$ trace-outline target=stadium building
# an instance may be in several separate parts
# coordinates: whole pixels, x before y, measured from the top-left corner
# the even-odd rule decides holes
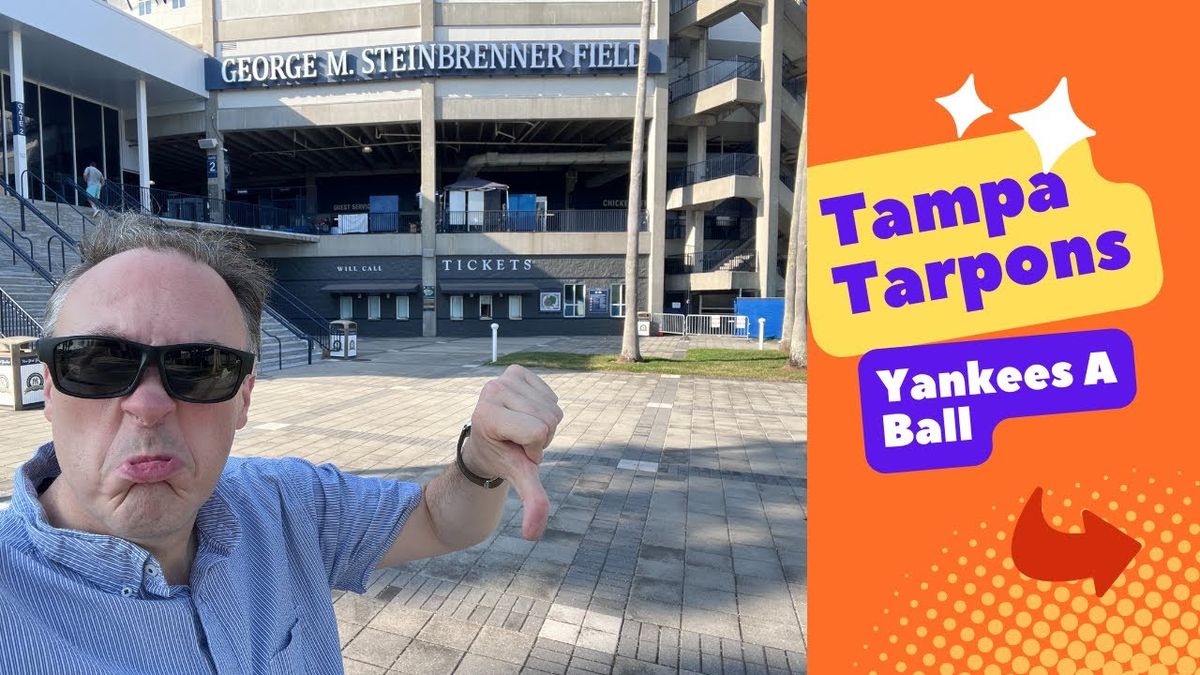
[[[73,241],[96,222],[83,194],[82,170],[93,161],[109,180],[101,199],[106,209],[143,208],[168,221],[195,221],[242,232],[276,271],[279,286],[271,304],[281,332],[319,332],[323,320],[352,317],[365,336],[483,336],[496,321],[505,334],[619,333],[626,308],[623,275],[630,154],[641,2],[618,0],[108,0],[12,0],[0,8],[4,109],[3,176],[10,190],[0,201],[0,287],[33,318],[39,315],[51,281],[71,261]],[[806,7],[795,0],[669,0],[653,4],[647,99],[646,169],[640,239],[640,309],[660,313],[729,313],[737,296],[780,296],[806,79]]]

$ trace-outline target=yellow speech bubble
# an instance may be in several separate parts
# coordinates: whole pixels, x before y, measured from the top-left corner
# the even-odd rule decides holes
[[[928,343],[1134,307],[1150,301],[1161,287],[1162,269],[1150,200],[1140,186],[1108,182],[1096,172],[1087,142],[1079,142],[1063,154],[1049,173],[1042,173],[1037,147],[1025,132],[1019,131],[811,167],[809,171],[809,305],[815,339],[822,349],[836,356],[854,356],[876,348]]]

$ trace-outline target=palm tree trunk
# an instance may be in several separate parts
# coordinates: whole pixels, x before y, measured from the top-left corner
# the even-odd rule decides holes
[[[801,216],[800,211],[804,206],[799,177],[804,170],[806,159],[806,138],[802,128],[802,136],[797,152],[795,174],[797,178],[793,188],[794,193],[785,278],[784,314],[779,345],[780,350],[786,352],[790,351],[790,337],[795,314],[795,302],[797,267],[799,244],[797,233],[799,229]]]
[[[789,366],[797,368],[807,368],[808,350],[807,319],[806,313],[807,305],[807,145],[808,129],[807,116],[808,106],[806,101],[802,122],[800,148],[798,155],[792,232],[792,249],[796,251],[795,295],[793,309],[794,315],[789,343]]]
[[[618,362],[642,362],[637,331],[638,287],[638,241],[642,212],[642,189],[645,146],[645,124],[644,120],[649,43],[651,0],[642,0],[636,92],[634,108],[627,221],[627,240],[625,266],[625,313],[622,346]],[[649,205],[654,208],[660,205]]]

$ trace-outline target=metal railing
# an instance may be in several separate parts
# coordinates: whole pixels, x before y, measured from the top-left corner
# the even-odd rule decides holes
[[[329,321],[319,315],[309,306],[293,293],[276,281],[268,300],[269,308],[274,310],[273,316],[300,337],[320,345],[326,351],[330,350],[329,330]]]
[[[722,336],[750,338],[749,319],[745,315],[724,314],[684,314],[654,313],[651,320],[657,324],[659,333],[666,335],[680,335],[686,337],[694,335],[703,336]]]
[[[5,193],[17,200],[20,210],[20,226],[21,231],[26,231],[26,213],[31,214],[70,244],[72,248],[76,248],[76,241],[72,236],[63,230],[52,220],[12,186],[0,177],[0,185]]]
[[[312,365],[312,349],[315,338],[311,335],[307,335],[270,305],[265,305],[264,311],[291,333],[295,336],[304,340],[306,344],[307,358],[307,364]]]
[[[719,249],[674,256],[667,256],[664,261],[664,272],[670,274],[687,274],[717,271],[744,272],[753,272],[757,270],[757,257],[756,252],[737,249]]]
[[[43,335],[43,327],[31,316],[12,298],[0,288],[0,336],[8,336],[21,335],[39,337]]]
[[[43,267],[37,262],[34,244],[32,240],[17,231],[15,227],[1,216],[0,223],[8,228],[9,232],[7,237],[0,230],[0,240],[12,250],[12,264],[17,265],[17,257],[29,265],[31,269],[51,285],[56,283],[53,271],[52,259],[50,255],[50,240],[47,241],[47,253],[48,267]],[[17,241],[19,238],[28,244],[29,253],[25,251]],[[64,260],[63,268],[64,272],[66,268]]]
[[[211,198],[207,196],[154,188],[126,185],[120,187],[122,194],[117,200],[110,198],[111,192],[101,192],[106,208],[123,211],[143,211],[160,218],[258,229],[287,231],[316,234],[315,230],[304,213],[297,210],[266,205]]]
[[[80,236],[86,235],[89,223],[94,229],[96,223],[76,208],[76,202],[81,197],[90,202],[93,198],[72,179],[68,177],[59,177],[57,181],[61,190],[57,190],[46,181],[27,170],[23,173],[43,188],[44,201],[55,203],[55,219],[61,227],[63,221],[61,206],[65,205],[79,217],[80,223]],[[73,192],[76,201],[72,201],[65,195]]]
[[[652,318],[657,323],[660,333],[665,334],[671,334],[684,335],[686,332],[686,315],[682,314],[653,314]]]
[[[685,336],[699,335],[704,336],[724,336],[746,338],[750,337],[748,317],[742,315],[720,314],[693,314],[686,317],[686,329]]]
[[[795,189],[796,174],[794,164],[785,162],[781,162],[779,176],[781,181],[791,189]]]
[[[667,176],[667,188],[672,189],[732,175],[751,176],[759,176],[759,158],[757,154],[743,153],[726,153],[708,156],[704,161],[692,164],[685,167],[668,171]]]
[[[783,81],[782,85],[784,90],[791,94],[796,100],[803,103],[806,97],[807,81],[807,76],[802,76],[789,79]]]
[[[762,76],[760,59],[740,57],[738,59],[717,61],[702,70],[677,79],[669,83],[669,103],[678,100],[727,81],[738,78],[759,81]]]
[[[280,338],[267,331],[265,328],[260,328],[260,332],[270,338],[274,339],[277,345],[278,367],[279,371],[283,369],[283,365],[282,352],[283,354],[282,342]]]
[[[505,232],[564,232],[569,233],[592,232],[625,232],[628,214],[625,209],[564,209],[545,212],[496,210],[486,211],[441,211],[438,218],[438,233]],[[644,210],[640,216],[639,231],[646,231],[648,227],[648,215]]]

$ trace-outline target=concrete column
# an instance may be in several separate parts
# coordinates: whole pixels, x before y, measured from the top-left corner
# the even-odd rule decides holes
[[[436,98],[435,81],[426,79],[421,82],[421,227],[422,257],[422,286],[434,287],[436,296],[437,273],[435,256],[437,236],[436,218],[437,210],[436,196],[437,176],[435,112]],[[422,309],[422,335],[426,337],[437,336],[436,309]]]
[[[142,202],[144,208],[151,203],[149,198],[150,180],[148,122],[146,84],[144,79],[139,79],[136,84],[136,115],[138,150],[139,182],[141,188]]]
[[[22,37],[19,30],[13,30],[10,34],[10,43],[9,58],[11,85],[9,100],[13,123],[12,149],[15,161],[14,187],[22,196],[29,197],[28,176],[24,173],[28,167],[27,151],[24,118],[24,90]]]
[[[668,74],[648,76],[647,89],[647,114],[651,119],[646,139],[646,150],[647,156],[645,202],[648,212],[650,243],[648,255],[647,304],[648,311],[659,313],[663,311],[665,286],[666,226],[666,192],[668,117]],[[670,11],[668,2],[655,2],[652,16],[651,39],[669,40]]]
[[[420,126],[421,150],[421,204],[422,286],[434,288],[434,309],[424,309],[424,299],[422,314],[422,335],[426,337],[437,336],[436,294],[437,282],[436,245],[437,239],[437,207],[436,198],[438,171],[436,149],[436,80],[426,79],[420,83],[421,101],[421,122]],[[420,42],[431,42],[435,39],[436,11],[435,0],[420,0]]]
[[[702,253],[705,248],[704,219],[706,211],[702,210],[688,210],[686,214],[686,233],[685,252],[697,254]],[[708,129],[704,125],[688,129],[687,144],[687,161],[689,165],[705,162],[706,156]],[[695,39],[690,41],[688,63],[690,73],[697,73],[707,68],[707,52],[708,28],[700,28],[700,35]]]
[[[690,73],[696,73],[707,68],[707,52],[708,28],[700,28],[700,35],[695,39],[690,41],[688,63]]]
[[[686,210],[686,234],[685,253],[700,253],[705,249],[704,226],[705,210]],[[688,129],[687,161],[689,165],[704,162],[706,157],[707,127],[699,126]]]
[[[217,35],[219,16],[217,4],[219,0],[201,0],[201,48],[208,56],[217,56],[216,44],[218,39]]]
[[[223,136],[216,127],[218,118],[219,107],[218,102],[219,92],[212,91],[205,103],[205,135],[207,140],[216,145],[205,150],[206,156],[206,171],[209,164],[209,158],[215,157],[216,167],[216,175],[207,177],[208,196],[210,200],[209,213],[211,222],[219,224],[223,223],[225,211],[223,207],[226,196],[226,185],[225,176],[227,171],[224,147]],[[141,133],[139,125],[139,138]],[[148,154],[148,142],[146,150]],[[141,146],[139,143],[139,154]]]
[[[781,109],[780,98],[782,94],[782,56],[778,33],[782,18],[780,2],[790,0],[764,0],[761,25],[761,54],[764,100],[759,113],[757,149],[759,157],[759,169],[762,182],[762,198],[757,204],[755,236],[759,292],[761,297],[775,297],[782,290],[776,280],[779,217],[778,216]]]
[[[316,176],[311,170],[307,170],[305,176],[305,207],[306,213],[311,214],[316,213],[318,205],[317,186]]]

